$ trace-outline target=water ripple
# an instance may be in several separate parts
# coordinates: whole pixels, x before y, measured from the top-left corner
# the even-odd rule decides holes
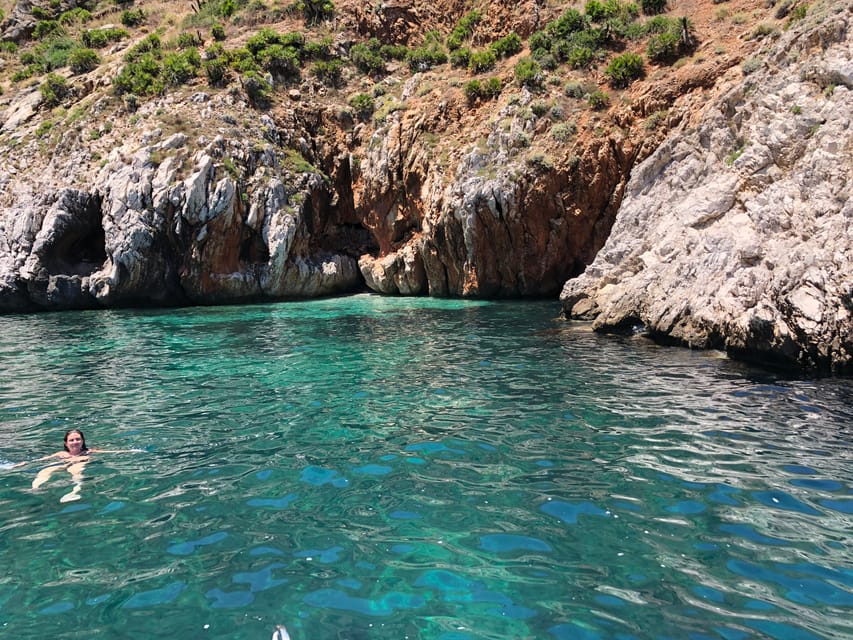
[[[849,535],[853,510],[853,387],[845,380],[799,380],[761,373],[712,354],[657,347],[638,337],[604,337],[555,319],[552,304],[355,298],[245,307],[6,316],[0,347],[6,373],[0,387],[0,563],[0,613],[11,637],[62,637],[112,637],[156,618],[159,635],[255,639],[285,621],[293,638],[594,638],[603,640],[848,638],[853,636],[853,560]],[[145,449],[146,454],[97,456],[86,468],[79,502],[60,505],[71,478],[60,474],[36,492],[29,487],[40,465],[10,466],[54,450],[64,430],[81,427],[94,447]]]

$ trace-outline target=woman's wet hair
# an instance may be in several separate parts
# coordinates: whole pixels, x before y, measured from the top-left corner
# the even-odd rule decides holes
[[[75,433],[79,434],[81,438],[82,442],[82,449],[83,451],[87,450],[84,433],[78,429],[70,429],[65,433],[64,440],[64,449],[67,453],[69,450],[67,445],[67,441],[70,434]]]

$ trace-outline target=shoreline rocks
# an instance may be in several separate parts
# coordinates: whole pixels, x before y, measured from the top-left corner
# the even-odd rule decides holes
[[[853,39],[849,13],[824,16],[823,22],[802,24],[784,35],[758,69],[708,105],[696,127],[683,126],[634,170],[607,244],[580,277],[567,281],[560,296],[566,317],[592,319],[594,328],[607,331],[639,323],[656,339],[699,348],[719,348],[740,359],[818,371],[849,372],[853,366],[853,200],[849,197],[853,176]]]

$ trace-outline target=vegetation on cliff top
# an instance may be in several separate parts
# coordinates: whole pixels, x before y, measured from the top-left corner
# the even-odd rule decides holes
[[[61,129],[54,126],[84,105],[98,101],[101,120],[131,122],[134,114],[145,102],[201,89],[241,96],[257,110],[273,110],[292,101],[295,91],[310,94],[312,101],[349,113],[349,119],[381,127],[391,112],[403,110],[432,90],[474,110],[487,109],[490,102],[513,103],[521,92],[533,93],[535,117],[548,116],[552,134],[541,139],[563,146],[570,144],[583,118],[588,135],[626,125],[624,115],[604,124],[596,114],[628,104],[633,83],[644,78],[653,81],[681,67],[728,54],[725,45],[710,46],[708,20],[697,30],[700,1],[677,5],[661,0],[589,0],[585,2],[548,2],[534,20],[517,4],[445,2],[441,14],[423,22],[422,29],[394,30],[379,8],[343,0],[196,0],[186,5],[152,0],[36,0],[28,16],[9,0],[1,2],[0,85],[8,105],[10,97],[37,87],[42,95],[40,136]],[[744,11],[745,0],[715,0],[713,21],[720,30],[755,25],[750,38],[774,37],[788,22],[803,18],[808,6],[803,0],[783,0],[777,5]],[[401,97],[405,77],[423,76],[417,95]],[[656,112],[647,114],[647,132],[666,119]],[[421,6],[412,2],[414,15]]]
[[[582,11],[569,7],[524,41],[514,30],[504,34],[478,33],[484,10],[472,10],[461,17],[448,33],[430,29],[417,45],[407,46],[373,37],[358,42],[335,42],[326,23],[337,14],[332,0],[300,0],[284,6],[259,0],[207,0],[191,6],[193,10],[183,15],[167,13],[157,3],[81,0],[72,9],[63,9],[67,4],[54,1],[32,7],[33,26],[2,42],[9,84],[16,85],[63,69],[73,76],[91,72],[103,64],[114,65],[123,42],[136,42],[123,53],[123,65],[113,78],[115,94],[159,95],[174,87],[203,80],[211,87],[223,87],[238,80],[258,107],[268,106],[274,90],[300,81],[306,73],[330,88],[357,81],[359,72],[378,79],[387,73],[390,62],[404,60],[412,73],[427,71],[449,63],[474,75],[493,71],[500,61],[512,58],[528,47],[532,57],[515,62],[515,77],[519,85],[534,87],[542,84],[542,70],[590,69],[630,45],[646,43],[648,58],[658,63],[671,62],[691,51],[696,42],[689,19],[660,16],[646,20],[641,14],[657,15],[666,9],[664,2],[645,0],[640,7],[626,0],[588,0]],[[609,63],[607,74],[613,85],[622,87],[642,74],[643,61],[639,53],[622,54]],[[497,85],[493,80],[487,91],[466,91],[467,97],[493,97]],[[302,19],[296,30],[283,32],[279,27]],[[122,27],[105,21],[115,19],[117,13]]]

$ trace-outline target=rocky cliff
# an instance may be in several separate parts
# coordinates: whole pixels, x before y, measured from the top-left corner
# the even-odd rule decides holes
[[[785,3],[757,8],[744,0],[633,4],[614,0],[584,4],[529,2],[466,3],[459,0],[380,4],[303,2],[304,14],[278,4],[208,1],[165,15],[158,3],[33,2],[6,7],[0,75],[7,78],[0,101],[0,311],[215,303],[328,295],[366,288],[386,294],[489,297],[556,296],[569,278],[561,297],[568,316],[592,318],[601,329],[641,323],[653,334],[694,346],[726,346],[735,354],[777,357],[807,366],[843,367],[850,351],[849,284],[843,222],[850,169],[848,3]],[[93,64],[57,64],[58,52],[107,38]],[[630,77],[614,62],[631,63],[628,53],[641,61]]]
[[[639,324],[654,337],[695,347],[723,348],[733,355],[758,361],[835,371],[850,370],[853,359],[853,211],[850,190],[853,177],[853,36],[850,29],[851,14],[849,6],[826,6],[789,31],[756,61],[755,68],[745,79],[735,74],[720,85],[720,95],[679,126],[655,152],[634,170],[608,242],[582,276],[566,283],[560,298],[568,317],[593,319],[595,328],[612,330]]]

